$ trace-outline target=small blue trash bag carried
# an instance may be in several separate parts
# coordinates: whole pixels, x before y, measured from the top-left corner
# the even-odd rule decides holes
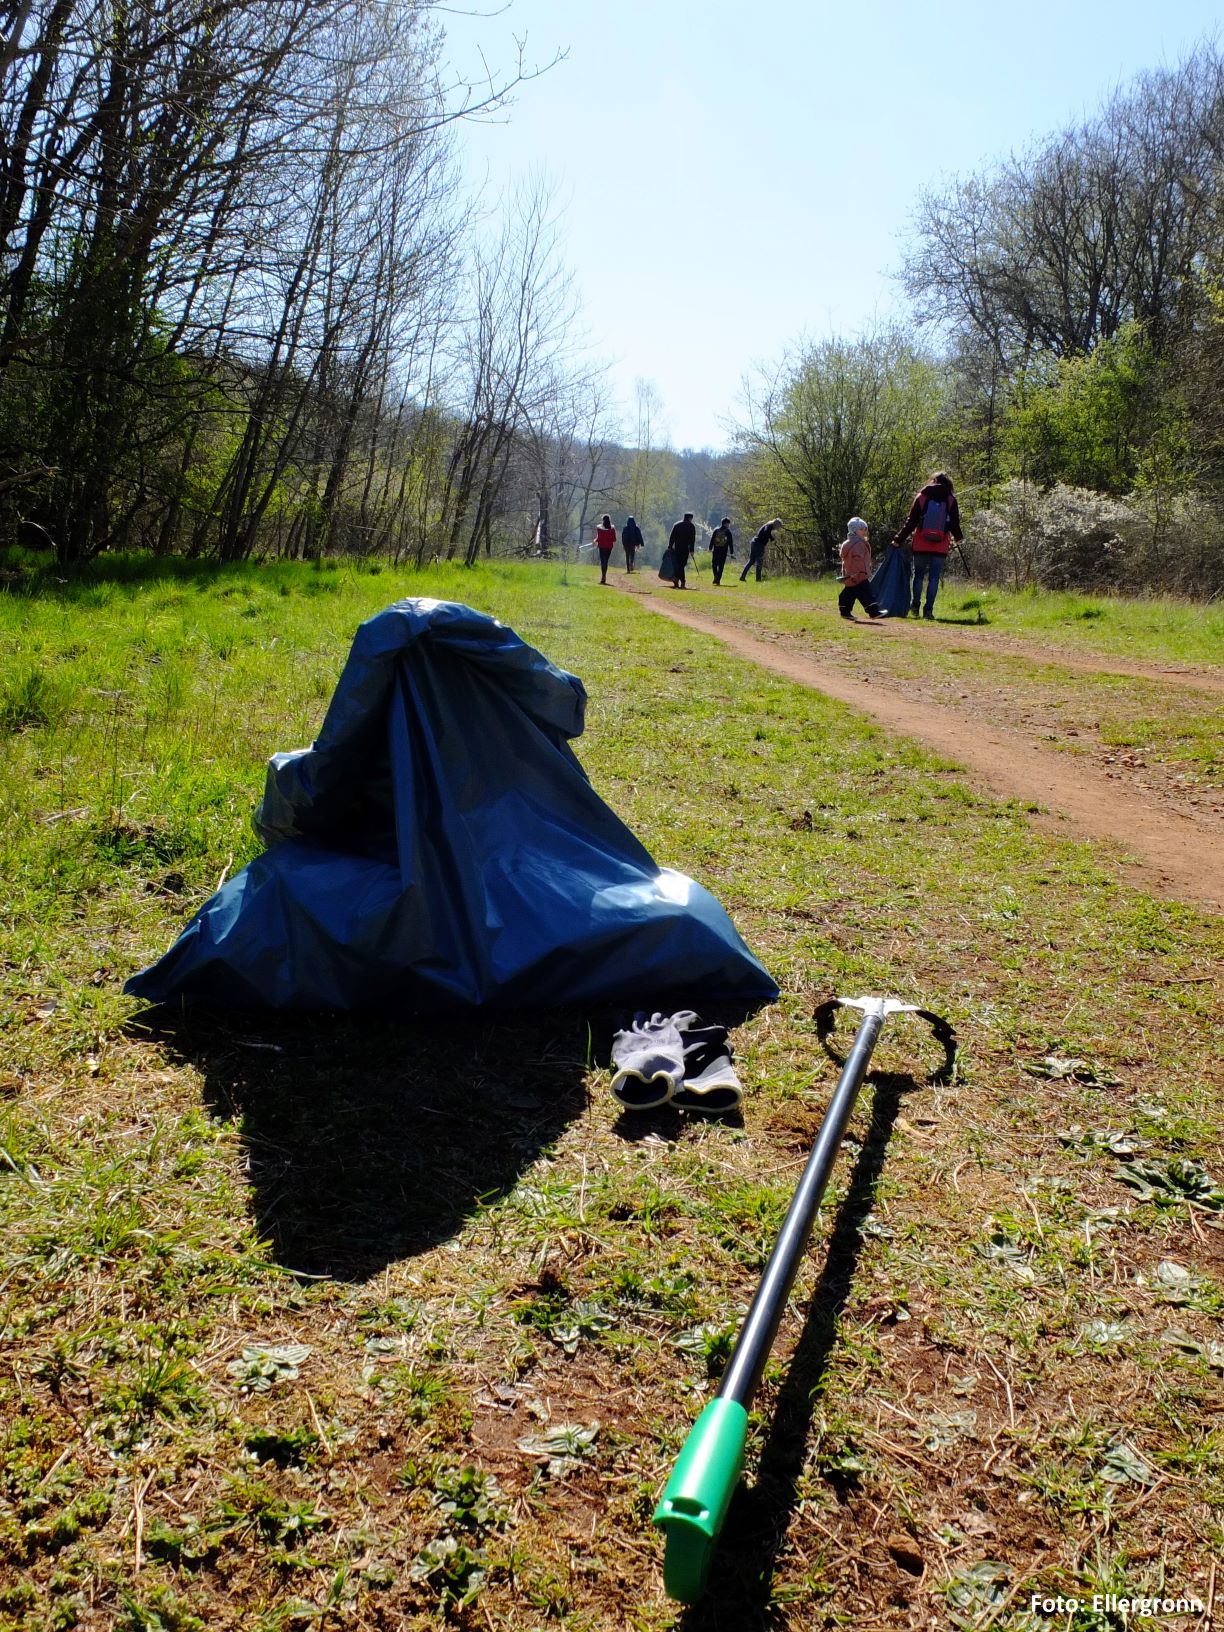
[[[893,616],[907,615],[910,605],[911,571],[909,556],[904,548],[888,546],[885,550],[881,563],[870,579],[870,589],[877,605]]]
[[[273,756],[254,826],[269,848],[207,901],[163,958],[127,981],[126,992],[154,1004],[202,1003],[217,1008],[376,1010],[392,1016],[446,1007],[537,1008],[602,1002],[661,1007],[673,996],[754,1007],[777,996],[777,987],[743,943],[721,905],[692,879],[656,865],[639,841],[595,793],[568,742],[583,731],[586,689],[496,620],[458,603],[406,598],[361,624],[314,746]]]

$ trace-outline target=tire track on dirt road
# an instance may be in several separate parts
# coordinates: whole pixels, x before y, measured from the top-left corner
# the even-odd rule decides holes
[[[861,680],[681,606],[639,593],[637,597],[653,611],[688,629],[715,638],[752,663],[864,711],[892,731],[916,739],[966,769],[970,782],[998,798],[1037,801],[1044,809],[1033,817],[1035,824],[1056,836],[1106,841],[1125,852],[1115,860],[1133,885],[1147,892],[1224,914],[1224,831],[1217,825],[1159,805],[1132,788],[1121,789],[1097,771],[1068,761],[1065,756],[1040,747],[1016,731],[982,722],[981,718],[947,705],[932,706],[899,689]]]

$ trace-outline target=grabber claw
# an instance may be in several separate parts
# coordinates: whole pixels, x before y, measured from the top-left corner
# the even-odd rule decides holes
[[[895,999],[865,996],[857,998],[834,997],[817,1004],[814,1014],[818,1036],[823,1043],[832,1034],[837,1008],[853,1008],[867,1015],[878,1015],[881,1024],[891,1014],[911,1013],[928,1023],[936,1040],[944,1050],[944,1063],[933,1075],[934,1081],[949,1082],[954,1078],[959,1050],[959,1042],[954,1028],[946,1018],[930,1010]]]

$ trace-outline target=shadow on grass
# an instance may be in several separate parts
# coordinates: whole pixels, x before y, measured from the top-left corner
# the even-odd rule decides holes
[[[69,604],[89,600],[102,588],[135,596],[149,589],[176,586],[220,593],[296,587],[300,593],[303,584],[334,589],[346,573],[376,576],[384,572],[401,576],[420,570],[413,561],[393,562],[388,558],[329,557],[314,561],[260,560],[221,562],[212,559],[130,552],[113,552],[62,569],[48,552],[9,547],[0,549],[0,589]]]
[[[540,1154],[585,1109],[589,1032],[582,1018],[556,1014],[496,1021],[457,1017],[446,1022],[395,1025],[350,1019],[217,1018],[146,1011],[134,1024],[202,1074],[205,1105],[218,1117],[239,1119],[256,1226],[280,1264],[295,1273],[361,1282],[394,1261],[423,1252],[451,1238],[483,1204],[508,1192]]]
[[[771,1595],[777,1559],[791,1521],[807,1453],[815,1398],[837,1337],[838,1319],[851,1291],[862,1243],[861,1229],[872,1209],[903,1095],[922,1085],[909,1074],[872,1073],[867,1080],[874,1086],[870,1130],[857,1158],[826,1245],[825,1264],[806,1316],[804,1328],[785,1375],[751,1486],[741,1482],[731,1506],[703,1598],[686,1612],[678,1624],[682,1632],[770,1632],[780,1624]]]

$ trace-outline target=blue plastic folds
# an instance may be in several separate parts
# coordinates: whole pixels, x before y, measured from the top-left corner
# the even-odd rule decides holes
[[[750,1008],[777,996],[777,987],[741,940],[721,905],[694,881],[658,865],[594,791],[568,743],[583,731],[586,689],[496,620],[456,603],[411,598],[397,602],[361,625],[314,746],[272,758],[255,827],[269,849],[212,896],[161,960],[129,979],[125,991],[155,1004],[413,1012],[448,1007],[534,1008],[593,1003],[640,1005],[735,1003]]]
[[[877,604],[891,615],[907,615],[910,604],[911,571],[909,558],[905,549],[889,547],[885,550],[883,559],[870,581],[870,587]]]

